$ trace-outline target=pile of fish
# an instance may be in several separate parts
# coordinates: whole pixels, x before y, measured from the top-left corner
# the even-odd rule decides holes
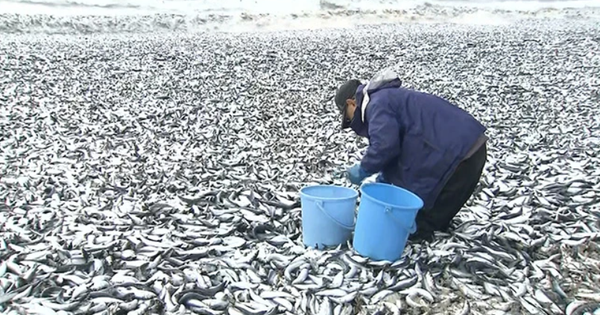
[[[4,314],[245,314],[597,314],[600,301],[600,122],[599,117],[600,29],[592,22],[549,23],[488,27],[417,25],[366,27],[360,29],[248,34],[97,35],[82,37],[6,36],[0,43],[0,310]],[[409,243],[399,262],[372,261],[354,252],[351,244],[319,252],[303,246],[299,189],[311,184],[351,185],[338,174],[359,160],[368,142],[342,130],[331,99],[338,84],[351,77],[364,79],[386,66],[394,66],[406,86],[443,96],[471,113],[488,127],[489,156],[478,190],[454,221],[453,229],[429,242]]]

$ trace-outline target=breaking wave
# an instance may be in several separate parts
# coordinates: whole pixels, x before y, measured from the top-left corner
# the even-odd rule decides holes
[[[426,23],[445,22],[467,24],[506,24],[520,19],[543,18],[597,18],[600,14],[600,0],[540,1],[522,1],[446,0],[426,1],[416,0],[208,0],[0,0],[0,33],[88,34],[93,33],[120,33],[139,32],[143,33],[180,30],[187,31],[250,31],[340,27],[349,27],[361,24],[400,23],[406,22],[417,23],[422,22]]]

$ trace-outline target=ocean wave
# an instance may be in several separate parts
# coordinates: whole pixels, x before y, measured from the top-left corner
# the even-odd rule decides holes
[[[66,0],[62,1],[55,1],[33,0],[20,0],[16,1],[12,0],[4,0],[5,3],[11,2],[23,5],[45,6],[54,7],[72,8],[85,7],[96,8],[119,9],[140,9],[144,6],[139,4],[112,2],[82,2]]]
[[[354,27],[358,25],[398,23],[441,23],[499,25],[508,24],[527,19],[589,19],[600,20],[600,9],[546,9],[533,12],[519,12],[497,9],[464,8],[426,4],[410,9],[386,9],[382,10],[370,9],[333,9],[316,12],[293,13],[286,15],[280,15],[260,13],[218,14],[166,14],[162,13],[141,15],[99,16],[80,15],[74,16],[66,16],[43,14],[0,14],[0,33],[9,34],[85,34],[108,33],[148,33],[170,31],[196,32],[213,31],[234,32],[334,28]]]
[[[492,10],[497,9],[513,11],[534,11],[548,9],[583,8],[600,7],[600,1],[596,0],[0,0],[0,13],[67,15],[143,15],[160,13],[165,14],[197,15],[208,14],[220,14],[227,15],[244,13],[251,14],[283,15],[313,13],[344,10],[406,10],[426,6],[435,6]]]

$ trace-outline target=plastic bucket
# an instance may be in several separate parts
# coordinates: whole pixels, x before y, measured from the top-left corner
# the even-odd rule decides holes
[[[358,193],[355,189],[331,185],[317,185],[302,188],[300,192],[301,200],[302,225],[303,243],[308,247],[319,249],[331,246],[337,246],[346,242],[349,240],[354,229],[354,218]]]
[[[415,219],[418,212],[423,206],[423,200],[410,191],[393,185],[382,183],[365,183],[360,188],[361,198],[353,241],[353,248],[361,255],[376,260],[382,260],[395,261],[401,257],[409,235],[416,231]]]

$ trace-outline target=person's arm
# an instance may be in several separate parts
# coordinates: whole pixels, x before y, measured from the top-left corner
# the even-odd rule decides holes
[[[396,114],[389,103],[381,103],[377,104],[368,104],[372,106],[367,116],[368,121],[369,145],[361,161],[361,166],[368,174],[374,174],[381,171],[389,162],[400,154],[400,126],[398,122]]]

